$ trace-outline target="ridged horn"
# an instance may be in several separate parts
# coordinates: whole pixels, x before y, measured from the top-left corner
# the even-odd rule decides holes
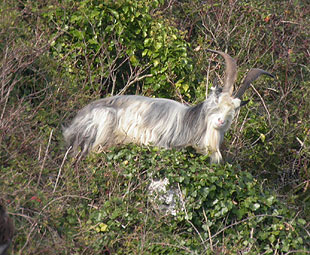
[[[234,96],[236,98],[242,99],[241,98],[242,96],[246,90],[250,85],[253,81],[254,81],[261,75],[267,75],[271,77],[275,78],[273,75],[266,71],[261,69],[256,68],[252,68],[254,69],[251,69],[245,78],[242,85],[240,87]]]
[[[221,51],[219,51],[208,49],[208,51],[219,54],[223,57],[224,57],[226,65],[225,74],[225,79],[223,89],[223,93],[229,93],[229,95],[232,95],[233,90],[233,86],[236,80],[237,76],[237,66],[236,62],[232,57],[225,53]]]

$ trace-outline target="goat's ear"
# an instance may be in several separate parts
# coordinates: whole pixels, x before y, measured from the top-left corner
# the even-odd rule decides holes
[[[238,108],[241,106],[241,100],[238,98],[234,98],[232,101],[236,110]]]
[[[247,104],[250,100],[245,100],[247,101],[241,101],[240,107],[241,107]]]

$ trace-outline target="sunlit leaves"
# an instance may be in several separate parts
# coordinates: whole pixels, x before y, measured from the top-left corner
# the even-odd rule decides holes
[[[45,15],[53,18],[53,23],[63,27],[66,26],[70,36],[66,33],[61,35],[53,44],[53,54],[62,59],[64,66],[70,66],[72,76],[76,71],[76,78],[82,81],[89,80],[89,76],[98,78],[92,80],[93,85],[88,87],[96,90],[100,88],[109,91],[113,81],[113,88],[118,90],[123,88],[127,82],[126,78],[132,75],[131,65],[136,68],[147,69],[148,73],[152,74],[152,78],[144,79],[141,87],[143,91],[156,92],[162,96],[174,94],[173,82],[181,78],[185,79],[187,81],[178,87],[179,91],[189,98],[193,92],[195,76],[192,72],[192,62],[187,53],[187,44],[178,30],[156,17],[156,12],[151,15],[149,11],[159,7],[159,3],[155,1],[130,1],[132,0],[98,2],[94,0],[86,0],[79,2],[71,1],[76,10],[72,12],[71,8],[65,11],[68,18],[64,19],[64,10],[59,8],[53,11],[52,15]],[[107,86],[103,88],[99,80]],[[113,69],[109,60],[112,59]],[[109,74],[102,77],[102,73]],[[184,78],[185,73],[189,74]]]
[[[150,179],[169,179],[170,187],[181,191],[182,197],[176,217],[169,217],[168,226],[173,233],[177,233],[181,225],[186,234],[182,234],[182,241],[188,244],[188,248],[195,251],[203,251],[203,246],[199,241],[197,230],[203,238],[208,239],[212,235],[212,241],[219,243],[223,242],[232,251],[237,251],[247,246],[258,254],[266,252],[267,254],[276,249],[282,252],[286,252],[291,249],[301,248],[308,237],[301,235],[306,221],[290,213],[275,196],[262,188],[257,180],[248,171],[238,171],[231,165],[211,166],[206,162],[207,158],[186,150],[178,151],[129,145],[122,148],[116,148],[103,156],[107,162],[107,167],[96,173],[98,177],[102,175],[111,168],[115,167],[118,171],[120,189],[123,199],[113,197],[98,210],[94,210],[91,219],[91,224],[97,226],[96,233],[108,241],[113,237],[126,232],[127,228],[136,224],[144,224],[145,220],[150,224],[150,219],[156,220],[152,224],[159,226],[158,232],[166,228],[167,222],[158,221],[152,217],[143,218],[143,211],[147,210],[148,200],[145,196]],[[99,184],[105,186],[111,186],[108,180],[104,179]],[[134,193],[129,195],[126,190],[134,186]],[[140,214],[135,208],[142,208]],[[101,231],[100,224],[105,228]],[[119,243],[114,246],[119,247]]]

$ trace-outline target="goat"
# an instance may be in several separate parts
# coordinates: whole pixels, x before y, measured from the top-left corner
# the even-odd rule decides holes
[[[63,134],[68,146],[72,148],[73,152],[77,155],[80,146],[81,150],[79,153],[80,158],[100,145],[105,148],[115,145],[131,143],[149,145],[153,145],[164,148],[180,148],[191,146],[197,150],[197,152],[210,155],[211,163],[220,163],[222,159],[220,148],[225,132],[229,129],[237,109],[246,103],[240,100],[243,94],[253,81],[263,74],[273,77],[273,75],[261,69],[251,69],[237,92],[233,96],[233,86],[237,77],[237,68],[236,61],[226,53],[220,51],[208,50],[214,53],[220,54],[225,60],[226,66],[224,84],[222,88],[218,86],[212,89],[209,97],[204,101],[194,106],[187,106],[173,100],[160,98],[152,98],[135,95],[119,95],[97,100],[89,104],[79,111],[69,127],[63,129]]]
[[[13,223],[11,219],[8,215],[5,207],[2,203],[3,201],[0,200],[0,255],[6,255],[12,240],[14,232],[14,228]]]

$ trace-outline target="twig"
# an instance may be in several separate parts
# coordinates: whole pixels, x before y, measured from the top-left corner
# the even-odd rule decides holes
[[[185,213],[185,217],[186,221],[190,224],[198,235],[201,240],[202,245],[204,246],[205,250],[209,250],[208,249],[205,245],[205,242],[200,233],[194,225],[189,219],[189,217],[186,209],[185,202],[184,202],[182,194],[179,183],[178,182],[178,187],[180,195],[180,199],[182,203],[182,207],[183,207]]]
[[[249,145],[249,147],[251,147],[255,145],[258,141],[262,139],[260,135],[256,140]],[[276,127],[272,127],[268,132],[264,134],[264,136],[268,136],[275,128]]]
[[[26,241],[22,248],[20,249],[19,254],[23,254],[23,251],[26,247],[30,241],[30,237],[34,231],[37,226],[38,226],[39,218],[43,212],[49,205],[58,200],[60,200],[66,197],[77,198],[81,198],[89,200],[91,200],[92,199],[83,196],[73,195],[65,195],[54,199],[44,206],[40,212],[39,213],[37,217],[38,217],[36,221],[34,222],[33,223],[31,228],[27,236]]]
[[[304,253],[310,254],[310,251],[302,250],[293,250],[291,251],[290,251],[286,253],[285,254],[285,255],[295,253],[301,254]]]
[[[179,90],[175,85],[173,81],[171,81],[168,77],[167,80],[174,88],[175,90],[175,92],[180,100],[182,104],[190,105],[189,103],[184,100]]]
[[[250,220],[254,218],[261,217],[273,217],[282,219],[285,217],[281,216],[273,215],[262,214],[260,215],[256,215],[248,217],[247,218],[237,222],[235,222],[225,227],[213,235],[211,238],[213,238],[217,236],[222,233],[228,229],[234,227],[232,226],[238,225],[242,223]],[[209,241],[210,238],[208,238],[205,242]]]
[[[84,196],[74,195],[63,195],[63,196],[56,198],[49,202],[43,207],[38,216],[40,216],[47,207],[54,202],[58,200],[60,200],[67,197],[73,198],[77,198],[89,200],[93,200],[89,198]]]
[[[171,244],[167,243],[159,242],[154,242],[150,244],[153,245],[151,244],[158,245],[173,247],[178,248],[182,250],[184,250],[190,254],[193,254],[193,252],[189,249],[187,247],[176,245]]]
[[[271,116],[267,107],[264,100],[260,94],[252,84],[251,83],[251,87],[259,97],[261,100],[264,107],[266,111],[267,112],[269,125],[271,125],[271,119],[270,115]]]
[[[62,168],[69,152],[71,150],[72,146],[70,146],[67,150],[65,154],[64,158],[58,172],[57,178],[55,184],[53,191],[54,194],[59,180]]]
[[[209,85],[208,87],[209,83],[209,77],[210,71],[211,61],[209,61],[208,66],[207,73],[206,90],[205,95],[205,99],[207,99],[208,95],[208,91]]]
[[[49,147],[50,145],[53,132],[53,128],[50,133],[48,144],[46,149],[45,153],[41,167],[38,180],[37,182],[37,186],[38,186],[41,180],[41,177],[42,173],[46,160],[48,153]]]
[[[33,223],[31,228],[27,236],[26,241],[23,246],[19,251],[19,254],[22,254],[23,250],[25,249],[28,244],[30,240],[30,237],[32,233],[38,224],[36,221],[35,223]]]
[[[33,218],[30,217],[30,216],[20,213],[15,213],[9,212],[8,214],[10,215],[22,217],[29,221],[29,223],[32,223],[33,222]]]
[[[151,77],[154,75],[150,74],[145,74],[147,75],[144,75],[140,77],[136,76],[138,77],[136,77],[125,85],[125,87],[116,95],[120,95],[124,94],[127,89],[134,83],[143,79],[147,77]],[[139,75],[139,74],[140,73],[136,74]]]
[[[283,20],[279,22],[284,23],[286,23],[298,25],[301,23],[290,21]]]
[[[210,248],[212,252],[214,251],[213,246],[212,237],[210,229],[208,225],[208,219],[205,212],[204,207],[203,209],[203,214],[206,221],[206,225],[209,237],[210,244]]]

